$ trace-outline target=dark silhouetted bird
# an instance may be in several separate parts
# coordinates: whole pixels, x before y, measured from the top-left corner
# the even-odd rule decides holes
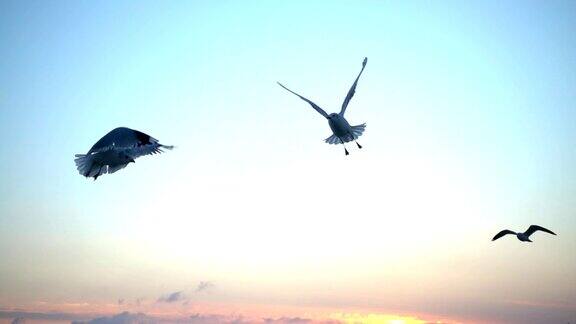
[[[163,152],[162,149],[171,149],[174,147],[160,144],[157,140],[146,134],[139,131],[124,127],[119,127],[109,132],[93,145],[87,154],[75,154],[75,163],[80,174],[86,177],[93,177],[95,181],[101,175],[107,173],[111,174],[123,168],[140,156],[159,153]]]
[[[367,58],[364,58],[361,70],[343,102],[340,113],[332,113],[328,115],[323,109],[308,99],[294,92],[278,82],[279,85],[308,103],[318,112],[327,119],[330,127],[333,133],[333,135],[324,140],[329,144],[340,144],[344,145],[345,153],[347,156],[349,153],[344,144],[346,142],[355,141],[359,149],[363,147],[355,140],[361,136],[365,129],[366,125],[365,123],[360,125],[351,126],[344,117],[344,114],[349,103],[354,94],[359,79],[367,63]]]
[[[508,234],[514,234],[520,241],[527,242],[532,242],[529,238],[531,235],[537,231],[542,231],[551,234],[556,235],[555,233],[543,227],[536,225],[532,225],[523,233],[517,233],[510,230],[503,230],[496,234],[492,240],[493,241],[494,241]]]

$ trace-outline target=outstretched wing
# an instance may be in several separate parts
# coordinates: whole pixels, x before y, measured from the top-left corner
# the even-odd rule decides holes
[[[500,238],[505,235],[509,234],[513,234],[515,235],[516,233],[510,230],[503,230],[501,231],[493,237],[492,241],[494,241]]]
[[[339,114],[343,116],[348,105],[351,99],[355,93],[355,91],[359,78],[361,75],[367,63],[367,58],[364,58],[364,60],[362,64],[362,68],[355,81],[349,91],[342,105],[342,106],[341,110]]]
[[[127,137],[132,142],[132,130],[128,128],[124,127],[119,127],[112,130],[105,135],[94,144],[89,151],[88,154],[105,151],[109,149],[114,147],[117,143],[125,141]]]
[[[157,141],[148,135],[142,132],[125,127],[119,127],[114,129],[101,138],[99,141],[94,144],[88,153],[102,152],[111,149],[120,150],[124,148],[129,148],[144,145],[150,143],[151,140]]]
[[[525,233],[525,235],[529,236],[533,234],[535,232],[539,230],[550,234],[557,235],[553,232],[543,227],[536,225],[531,225]]]
[[[158,140],[140,131],[124,127],[120,127],[111,131],[98,141],[91,149],[88,154],[92,154],[109,150],[114,150],[119,152],[123,152],[134,159],[144,155],[154,154],[163,152],[162,149],[171,149],[174,147],[160,144]]]
[[[277,82],[279,85],[288,91],[292,93],[308,103],[318,112],[326,118],[328,119],[329,118],[327,113],[321,108],[317,105],[308,99],[294,92],[283,85],[279,82]]]

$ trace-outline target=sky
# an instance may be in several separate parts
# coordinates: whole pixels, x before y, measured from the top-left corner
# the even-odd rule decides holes
[[[572,1],[104,1],[6,1],[0,1],[0,145],[0,324],[21,316],[33,323],[84,321],[101,317],[111,323],[141,321],[309,323],[576,323],[576,170],[576,38],[576,3]],[[177,148],[164,154],[141,158],[121,171],[92,180],[82,177],[74,167],[74,154],[86,153],[101,136],[118,126],[133,127]],[[361,150],[349,144],[350,156],[345,156],[342,147],[323,143],[331,132],[325,120],[305,103],[276,84],[277,80],[331,112],[337,112],[365,57],[369,60],[345,115],[352,125],[367,123]],[[535,223],[557,232],[557,236],[537,232],[530,244],[509,236],[492,243],[491,238],[502,229],[521,231]]]

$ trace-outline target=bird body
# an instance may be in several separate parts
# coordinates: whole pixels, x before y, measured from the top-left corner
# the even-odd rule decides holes
[[[327,119],[328,119],[328,123],[333,133],[330,137],[326,138],[325,142],[329,144],[343,144],[352,141],[356,141],[357,138],[361,136],[365,129],[366,124],[351,126],[345,118],[344,114],[349,103],[354,94],[359,79],[367,63],[367,58],[365,58],[362,64],[362,68],[355,81],[349,91],[342,105],[340,113],[332,113],[328,115],[325,111],[313,102],[289,89],[282,84],[278,82],[279,85],[308,103],[319,113]],[[345,155],[349,155],[349,153],[345,146]],[[362,146],[356,142],[358,148],[362,148]]]
[[[109,149],[98,152],[92,153],[92,162],[99,164],[106,164],[114,166],[134,162],[134,159],[133,159],[122,151],[120,150]]]
[[[334,135],[335,135],[340,138],[346,137],[348,135],[352,133],[352,129],[350,125],[346,119],[344,117],[334,113],[329,115],[330,118],[328,120],[329,125]]]
[[[537,231],[542,231],[551,234],[556,235],[554,232],[538,225],[532,225],[524,232],[516,233],[516,232],[509,230],[503,230],[496,234],[492,240],[493,241],[494,241],[508,234],[515,234],[518,239],[519,240],[525,242],[534,242],[530,240],[530,236],[536,232]]]
[[[534,242],[529,239],[529,236],[524,233],[517,233],[516,235],[519,240],[525,242]]]
[[[168,146],[161,144],[157,140],[142,132],[124,127],[118,127],[109,132],[93,145],[87,154],[75,154],[75,163],[80,174],[86,177],[93,177],[95,181],[101,175],[107,173],[111,174],[125,167],[130,163],[133,163],[135,159],[141,156],[151,154],[161,153],[163,148],[172,150],[173,146]]]
[[[325,140],[326,143],[331,144],[341,144],[349,142],[357,139],[364,131],[366,125],[364,124],[354,126],[350,126],[350,125],[346,119],[338,114],[333,113],[329,115],[328,122],[333,134]]]

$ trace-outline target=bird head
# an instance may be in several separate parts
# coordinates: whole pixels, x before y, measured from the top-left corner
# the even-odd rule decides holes
[[[332,113],[328,115],[328,119],[337,118],[340,116],[336,113]]]

